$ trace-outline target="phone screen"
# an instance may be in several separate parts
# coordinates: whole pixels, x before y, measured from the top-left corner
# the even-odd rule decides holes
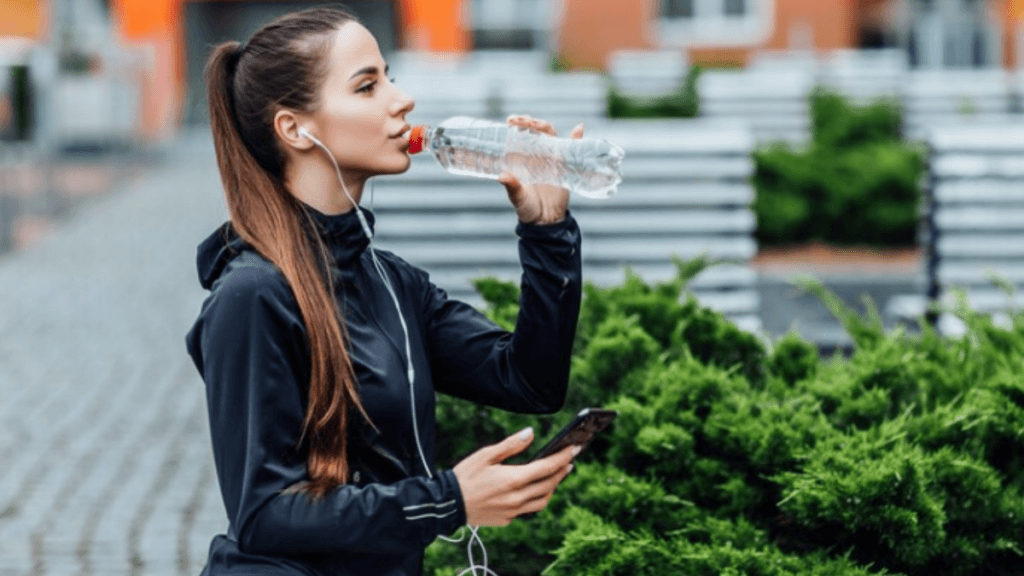
[[[608,426],[617,415],[615,411],[596,408],[585,408],[578,413],[572,422],[563,428],[559,433],[531,458],[531,462],[557,452],[570,445],[579,445],[585,448],[594,437]]]

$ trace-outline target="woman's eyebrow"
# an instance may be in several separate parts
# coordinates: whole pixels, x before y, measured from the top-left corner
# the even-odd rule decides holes
[[[353,74],[349,79],[352,79],[363,74],[378,74],[378,67],[370,65],[360,69]],[[389,71],[389,65],[385,64],[384,72],[385,76]]]

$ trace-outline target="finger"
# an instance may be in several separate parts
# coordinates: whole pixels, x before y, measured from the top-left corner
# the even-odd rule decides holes
[[[584,132],[584,122],[580,122],[571,132],[569,137],[576,139],[582,139]]]
[[[534,437],[532,427],[528,427],[515,434],[508,437],[501,442],[493,446],[494,449],[490,455],[490,461],[493,463],[499,463],[523,451],[531,444]]]
[[[519,515],[529,514],[539,512],[546,508],[552,495],[545,495],[524,503],[520,508]]]
[[[541,509],[545,507],[559,485],[573,469],[573,465],[568,465],[552,477],[544,481],[533,484],[523,489],[518,497],[522,499],[523,503],[520,507],[518,514],[522,514],[532,512]]]
[[[556,453],[536,461],[523,465],[521,470],[520,477],[523,481],[522,485],[526,485],[547,479],[563,470],[578,453],[575,446],[569,446]]]
[[[557,487],[568,475],[572,470],[575,464],[569,464],[559,469],[553,474],[525,486],[519,489],[521,496],[528,500],[545,493],[554,492]]]
[[[506,172],[499,176],[498,181],[505,186],[508,195],[514,206],[518,206],[520,201],[523,189],[521,181],[513,174]]]
[[[506,120],[507,124],[520,127],[527,128],[529,127],[530,117],[523,115],[509,115]]]
[[[528,115],[510,115],[506,120],[508,124],[524,128],[536,132],[557,136],[557,132],[549,122],[539,119],[534,118]]]
[[[531,118],[529,124],[531,128],[539,132],[553,136],[557,136],[557,132],[552,125],[548,122],[543,120]]]

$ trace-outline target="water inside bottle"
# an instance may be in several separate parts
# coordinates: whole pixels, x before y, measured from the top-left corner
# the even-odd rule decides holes
[[[440,126],[434,132],[431,147],[439,163],[452,173],[457,174],[495,179],[506,171],[512,173],[523,183],[548,183],[564,186],[586,197],[605,198],[614,193],[621,178],[619,168],[624,155],[621,149],[604,140],[594,139],[578,140],[568,147],[565,140],[534,133],[522,128],[467,118],[454,118]]]

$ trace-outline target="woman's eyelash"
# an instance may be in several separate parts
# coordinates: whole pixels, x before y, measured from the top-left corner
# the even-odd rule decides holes
[[[357,92],[364,92],[371,91],[375,85],[376,85],[377,81],[373,81],[357,89]],[[393,84],[395,83],[395,77],[391,77],[387,79]]]

